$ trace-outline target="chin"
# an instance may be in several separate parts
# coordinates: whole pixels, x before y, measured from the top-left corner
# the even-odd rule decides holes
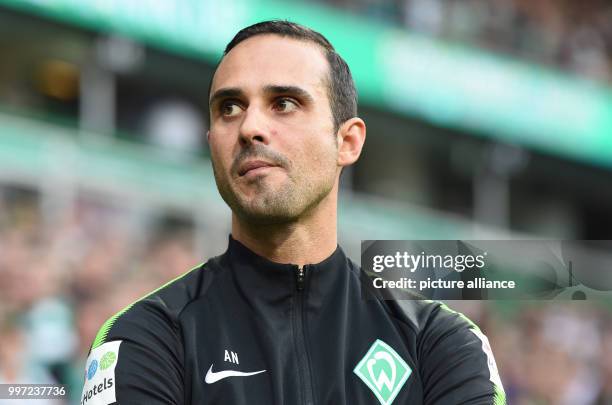
[[[248,209],[246,210],[234,211],[240,219],[248,223],[259,225],[278,225],[290,223],[297,221],[298,216],[292,215],[286,212],[282,212],[269,210],[260,210]]]
[[[291,203],[291,199],[281,198],[281,193],[277,192],[272,192],[265,195],[257,195],[251,198],[238,198],[235,205],[231,207],[233,212],[242,219],[250,223],[263,224],[271,225],[292,222],[298,219],[300,215],[300,209],[299,204]]]

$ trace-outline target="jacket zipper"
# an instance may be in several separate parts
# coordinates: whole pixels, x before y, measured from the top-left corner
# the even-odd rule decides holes
[[[306,279],[306,266],[298,266],[296,273],[297,299],[297,310],[295,318],[298,359],[298,363],[301,376],[301,383],[300,385],[303,389],[302,399],[306,405],[314,405],[314,396],[312,384],[311,373],[308,354],[306,346],[305,328],[304,326],[305,322],[304,299],[305,292],[304,291]]]
[[[298,266],[296,274],[297,280],[297,290],[299,291],[303,291],[304,287],[305,277],[305,271],[304,266]]]

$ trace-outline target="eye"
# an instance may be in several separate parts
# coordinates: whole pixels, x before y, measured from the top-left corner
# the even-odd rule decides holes
[[[221,114],[226,117],[231,117],[235,116],[240,113],[241,109],[242,110],[241,106],[234,101],[225,101],[221,106]]]
[[[294,111],[298,109],[298,102],[290,98],[284,97],[276,100],[273,106],[273,110],[283,113],[288,113]]]

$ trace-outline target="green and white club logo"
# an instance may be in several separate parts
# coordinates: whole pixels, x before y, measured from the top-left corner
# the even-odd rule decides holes
[[[396,351],[387,344],[379,339],[377,339],[365,355],[357,365],[353,371],[372,391],[378,399],[382,405],[390,405],[393,401],[409,377],[412,371],[408,365],[399,355]]]

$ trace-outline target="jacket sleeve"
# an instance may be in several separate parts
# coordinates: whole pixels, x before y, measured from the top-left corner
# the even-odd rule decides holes
[[[163,306],[144,300],[127,308],[108,320],[102,327],[92,345],[85,367],[83,392],[81,398],[81,405],[96,405],[119,404],[123,405],[150,404],[184,404],[183,379],[183,353],[178,329],[164,311]]]
[[[419,365],[424,387],[424,404],[429,405],[505,405],[506,401],[503,387],[491,349],[487,338],[473,322],[463,315],[453,311],[441,303],[432,313],[427,327],[423,330],[419,340]]]

